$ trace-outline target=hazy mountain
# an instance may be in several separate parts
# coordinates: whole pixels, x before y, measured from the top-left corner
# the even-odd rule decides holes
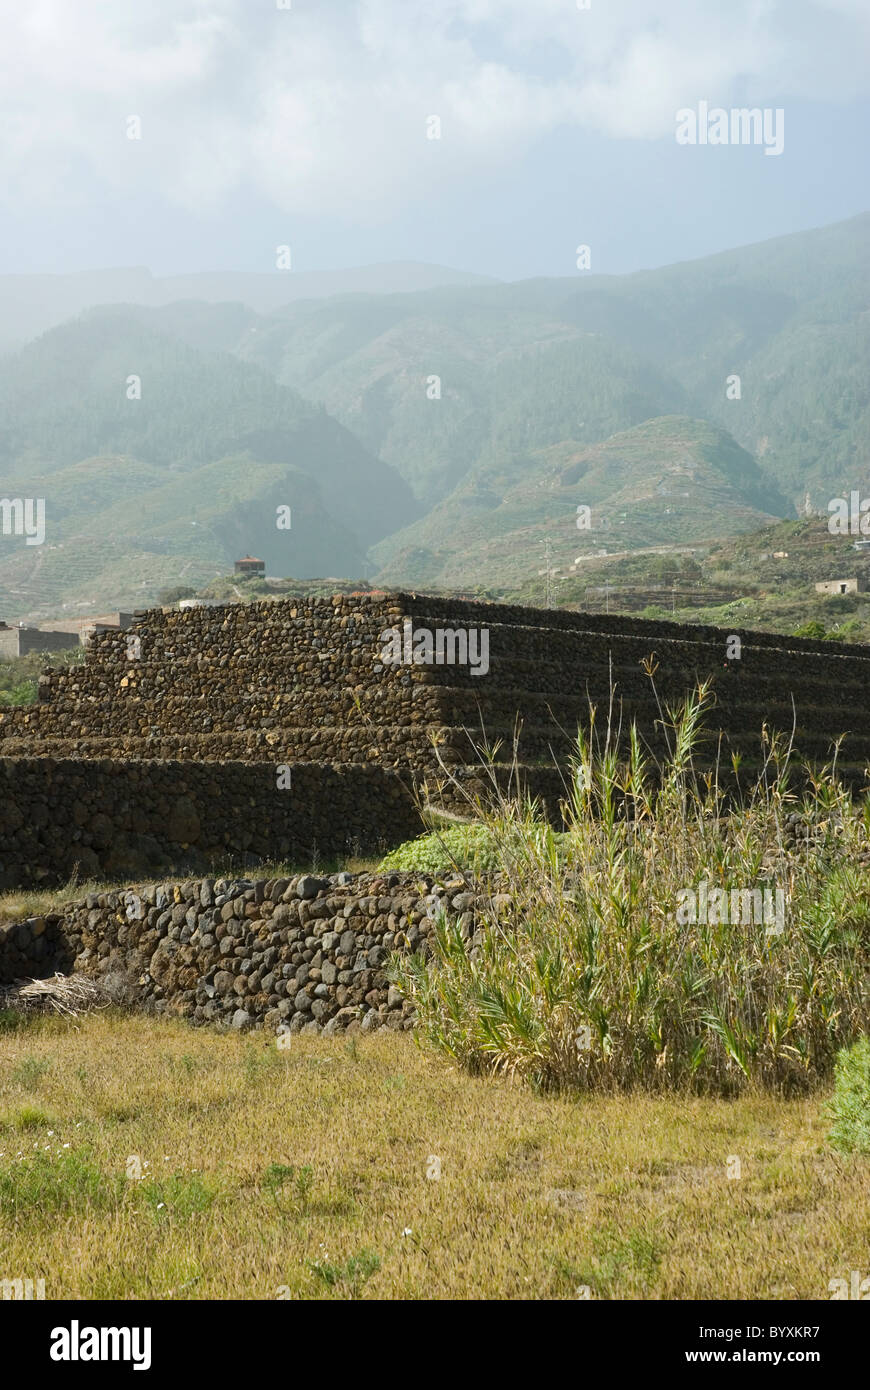
[[[110,269],[59,275],[32,274],[0,276],[0,350],[17,346],[93,306],[127,304],[158,306],[185,299],[212,302],[236,301],[260,313],[268,313],[291,301],[360,292],[374,294],[421,290],[443,285],[468,285],[486,283],[489,277],[424,263],[400,262],[331,271],[296,271],[278,270],[262,273],[211,272],[155,277],[144,267]]]
[[[471,584],[511,586],[540,571],[547,561],[565,574],[580,556],[665,545],[684,544],[763,526],[787,507],[783,498],[766,483],[755,462],[724,430],[701,421],[675,416],[649,420],[595,445],[570,440],[547,448],[512,454],[475,468],[451,494],[420,520],[375,546],[382,582],[459,588]],[[577,512],[580,507],[591,509],[588,517]]]
[[[257,368],[228,354],[202,351],[158,331],[135,310],[101,309],[53,330],[0,364],[0,472],[5,496],[44,497],[47,517],[45,544],[27,547],[22,537],[0,536],[0,611],[4,615],[56,608],[61,600],[106,608],[135,600],[141,605],[167,583],[206,579],[223,572],[246,550],[266,560],[267,573],[309,575],[363,573],[367,547],[418,514],[407,485],[319,406],[310,404]],[[291,507],[291,529],[277,528],[278,506]]]
[[[237,351],[327,407],[373,451],[393,465],[411,485],[420,501],[429,506],[446,496],[485,451],[502,450],[521,415],[530,413],[544,432],[519,426],[520,443],[546,444],[573,434],[593,439],[683,403],[679,388],[628,352],[578,336],[572,327],[533,313],[505,308],[487,293],[473,290],[422,296],[406,296],[305,305],[248,330]],[[634,396],[637,409],[630,408],[627,397]]]
[[[584,342],[598,352],[613,395],[629,399],[644,366],[655,401],[642,405],[649,416],[677,411],[719,422],[752,453],[797,508],[809,493],[814,506],[824,507],[833,490],[859,484],[870,413],[870,213],[835,226],[781,238],[703,259],[621,277],[592,276],[434,290],[424,293],[292,305],[240,336],[237,350],[326,407],[401,472],[427,504],[446,495],[487,447],[499,447],[500,422],[513,411],[514,384],[522,391],[525,374],[534,374],[547,400],[538,414],[542,432],[526,444],[544,446],[561,438],[552,413],[566,418],[576,400],[587,440],[638,421],[638,415],[588,420],[585,402],[589,357],[573,345]],[[427,400],[427,381],[432,374],[441,377],[441,401]],[[534,365],[543,348],[558,389]],[[740,399],[728,399],[725,383],[739,375]]]

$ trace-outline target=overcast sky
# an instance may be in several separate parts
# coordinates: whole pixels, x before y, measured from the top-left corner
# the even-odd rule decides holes
[[[328,269],[389,260],[431,261],[505,278],[575,273],[575,246],[590,244],[593,271],[620,272],[674,261],[842,219],[869,208],[870,0],[592,0],[587,11],[574,0],[291,0],[162,0],[0,0],[0,273],[147,265],[157,274],[215,269],[272,270],[276,245],[291,245],[294,270]],[[785,148],[777,157],[760,147],[679,146],[675,139],[675,112],[701,103],[784,109]],[[430,116],[441,118],[441,140],[426,138]],[[141,140],[127,138],[133,116],[141,121]]]

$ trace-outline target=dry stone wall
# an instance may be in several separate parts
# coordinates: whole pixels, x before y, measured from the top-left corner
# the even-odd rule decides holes
[[[407,779],[377,766],[314,764],[295,764],[289,772],[290,785],[279,787],[274,764],[92,761],[40,759],[0,759],[0,888],[43,885],[65,880],[75,871],[80,879],[95,877],[127,878],[184,865],[201,872],[216,863],[252,866],[265,859],[309,863],[356,855],[376,855],[419,832],[420,822]]]
[[[326,877],[307,875],[271,880],[248,878],[145,883],[124,891],[89,896],[53,916],[32,918],[0,931],[0,984],[69,968],[101,982],[110,998],[150,1011],[232,1028],[331,1033],[341,1029],[411,1028],[414,1010],[388,978],[386,968],[392,952],[431,954],[429,940],[440,910],[457,920],[474,948],[485,917],[508,902],[506,895],[470,890],[462,878],[415,875],[354,875],[342,873]]]

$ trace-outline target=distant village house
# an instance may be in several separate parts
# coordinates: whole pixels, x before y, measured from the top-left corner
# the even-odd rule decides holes
[[[826,596],[834,596],[866,592],[866,585],[863,578],[855,577],[824,581],[815,584],[815,591]]]
[[[72,649],[80,645],[86,646],[95,634],[107,631],[117,631],[129,629],[141,613],[120,611],[107,614],[53,621],[50,627],[40,627],[28,624],[8,625],[0,620],[0,658],[7,659],[30,654]]]
[[[237,575],[244,576],[254,576],[265,577],[265,562],[257,558],[249,556],[245,556],[235,562],[234,570]]]
[[[66,632],[46,631],[25,625],[8,626],[5,622],[0,622],[0,659],[6,660],[36,652],[41,653],[72,648],[78,645],[78,636]]]

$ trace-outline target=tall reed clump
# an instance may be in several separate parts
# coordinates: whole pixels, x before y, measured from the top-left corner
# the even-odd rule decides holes
[[[704,772],[694,766],[711,687],[705,682],[676,710],[660,711],[670,750],[661,764],[651,761],[634,726],[623,743],[611,706],[605,730],[598,732],[594,708],[566,773],[565,834],[557,836],[532,800],[497,794],[474,811],[497,845],[502,892],[469,939],[461,924],[441,916],[435,924],[432,959],[394,959],[396,982],[415,1003],[424,1035],[470,1070],[509,1073],[544,1088],[690,1090],[727,1096],[754,1084],[786,1094],[806,1089],[831,1073],[836,1054],[870,1026],[870,876],[856,861],[869,842],[870,804],[855,802],[837,775],[836,758],[823,770],[804,769],[796,791],[790,741],[763,731],[761,768],[746,787],[737,755],[727,765],[706,756]]]

